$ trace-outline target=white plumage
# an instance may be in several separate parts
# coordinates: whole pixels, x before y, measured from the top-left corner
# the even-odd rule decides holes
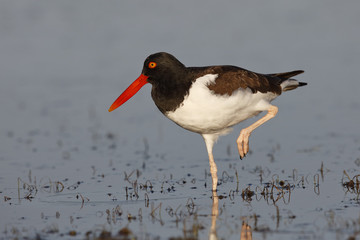
[[[217,74],[208,74],[195,80],[183,102],[175,111],[170,111],[165,114],[168,118],[185,129],[202,134],[212,134],[221,135],[229,133],[231,131],[231,127],[251,117],[255,116],[261,112],[269,109],[270,103],[277,95],[271,92],[265,93],[254,93],[249,89],[240,89],[235,91],[231,96],[227,95],[215,95],[207,86],[214,82],[217,78]]]

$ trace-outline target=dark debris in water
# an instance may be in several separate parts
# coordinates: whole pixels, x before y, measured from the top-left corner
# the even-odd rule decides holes
[[[344,170],[342,180],[342,185],[346,191],[344,192],[346,193],[355,194],[355,199],[358,200],[359,200],[360,192],[360,174],[357,174],[352,177],[350,177],[348,173]]]
[[[93,163],[87,167],[88,179],[63,176],[60,180],[49,178],[36,178],[30,170],[27,176],[18,179],[18,197],[4,192],[3,196],[4,202],[12,204],[19,201],[35,202],[46,194],[55,197],[64,195],[69,199],[76,200],[80,211],[85,211],[108,202],[117,206],[98,210],[97,215],[99,222],[103,221],[104,227],[101,231],[92,229],[84,233],[77,229],[64,232],[55,225],[50,225],[44,228],[45,238],[49,235],[56,235],[65,237],[86,237],[86,239],[139,239],[139,232],[133,231],[133,226],[144,222],[149,226],[156,224],[163,226],[170,226],[178,231],[175,236],[167,239],[199,239],[200,235],[209,230],[208,222],[215,214],[205,207],[204,200],[215,201],[209,198],[210,174],[206,167],[201,177],[188,170],[181,174],[169,171],[167,167],[161,165],[162,171],[155,171],[156,178],[148,174],[149,168],[141,168],[150,156],[150,147],[146,139],[143,140],[144,149],[137,152],[141,159],[136,166],[133,162],[122,163],[119,167],[117,158],[113,156],[108,160],[109,164],[103,168]],[[226,221],[238,222],[239,214],[233,211],[235,205],[244,212],[247,206],[265,205],[273,211],[269,213],[270,219],[263,213],[259,214],[256,208],[252,208],[255,213],[247,213],[242,215],[246,222],[247,229],[253,233],[273,233],[286,224],[290,224],[298,219],[298,213],[293,213],[291,202],[296,201],[295,195],[307,190],[315,196],[319,196],[321,187],[325,183],[329,170],[322,165],[311,173],[301,174],[297,168],[291,171],[281,170],[274,171],[271,167],[258,166],[248,170],[243,166],[238,168],[237,163],[226,160],[221,163],[229,167],[218,172],[219,180],[219,192],[216,198],[220,201],[218,209],[220,218],[214,220],[221,222],[226,218],[231,218]],[[348,174],[345,170],[342,181],[345,194],[353,194],[355,200],[359,198],[360,174]],[[47,221],[68,219],[66,214],[57,209],[53,214],[47,214],[41,219]],[[97,133],[93,140],[98,142],[101,138],[111,142],[116,136]],[[71,225],[76,226],[86,216],[70,216]],[[106,199],[97,201],[93,193],[98,192],[99,187]],[[62,152],[67,145],[65,140],[57,143]],[[69,151],[70,156],[62,159],[69,160],[73,159],[74,151]],[[94,144],[96,152],[103,150],[101,146]],[[352,202],[346,202],[344,209],[353,206]],[[243,173],[251,175],[250,180],[242,177]],[[194,197],[184,199],[183,192]],[[192,168],[202,168],[200,164],[193,164]],[[162,239],[154,234],[149,239]],[[182,232],[185,236],[179,236],[178,232]],[[274,157],[279,148],[275,148]],[[323,209],[316,211],[322,213]],[[336,224],[335,228],[340,229]]]

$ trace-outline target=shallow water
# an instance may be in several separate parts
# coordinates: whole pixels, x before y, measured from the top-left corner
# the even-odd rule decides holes
[[[189,2],[178,4],[155,1],[151,4],[139,1],[98,3],[94,1],[80,2],[64,1],[56,3],[33,1],[2,1],[0,5],[0,69],[1,75],[0,102],[0,233],[1,239],[27,238],[64,239],[91,239],[109,234],[118,239],[205,239],[216,236],[220,239],[239,239],[246,228],[255,239],[357,239],[360,231],[359,193],[360,137],[358,127],[360,106],[357,92],[360,88],[357,76],[359,61],[358,2],[319,1],[252,3]],[[241,128],[250,124],[252,119],[241,124],[229,135],[221,138],[214,149],[220,181],[217,198],[213,198],[210,189],[209,163],[201,136],[183,130],[162,116],[151,101],[149,85],[143,88],[131,101],[112,113],[106,112],[111,103],[139,75],[145,56],[156,51],[170,51],[187,65],[233,64],[260,72],[279,72],[300,69],[307,71],[297,79],[310,83],[305,87],[285,94],[273,102],[279,107],[279,115],[254,132],[250,139],[251,153],[241,162],[238,158],[235,141]]]

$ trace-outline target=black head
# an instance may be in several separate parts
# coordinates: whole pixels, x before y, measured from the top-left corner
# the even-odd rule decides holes
[[[160,52],[151,55],[147,57],[144,63],[142,74],[148,77],[147,81],[153,85],[161,84],[166,82],[163,81],[170,81],[175,79],[173,78],[179,77],[185,72],[186,68],[183,64],[172,55],[168,53],[164,52]]]
[[[124,103],[140,90],[142,86],[148,83],[152,84],[152,96],[159,109],[164,112],[171,106],[176,106],[181,98],[183,99],[190,87],[191,81],[187,75],[187,68],[172,55],[164,52],[160,52],[151,55],[145,60],[143,69],[141,74],[114,102],[109,109],[109,111],[113,111]]]

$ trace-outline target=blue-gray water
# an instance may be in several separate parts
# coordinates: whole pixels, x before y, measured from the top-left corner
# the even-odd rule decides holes
[[[106,110],[118,96],[140,73],[144,59],[151,53],[165,51],[173,54],[187,66],[226,64],[236,65],[258,72],[269,73],[302,69],[306,72],[296,78],[308,82],[308,86],[284,94],[273,102],[279,107],[279,115],[256,130],[250,138],[251,154],[242,161],[238,159],[235,141],[241,128],[250,124],[253,119],[238,125],[230,135],[221,138],[214,149],[220,176],[225,170],[231,178],[226,182],[226,172],[218,194],[229,197],[219,200],[220,214],[217,220],[217,234],[220,239],[239,239],[242,221],[247,222],[253,230],[253,239],[344,239],[357,234],[360,229],[357,191],[345,190],[341,184],[345,169],[350,178],[359,174],[360,142],[360,109],[358,72],[360,64],[359,1],[353,1],[209,1],[57,1],[0,1],[0,238],[33,237],[37,234],[50,238],[61,238],[72,230],[77,232],[76,238],[85,238],[86,232],[104,229],[115,232],[127,226],[139,239],[160,237],[164,239],[181,236],[194,225],[201,225],[198,235],[198,239],[207,239],[210,230],[212,201],[209,187],[210,179],[204,175],[208,167],[208,159],[202,138],[196,134],[185,131],[162,116],[151,100],[150,86],[146,86],[126,104],[110,114]],[[282,200],[271,203],[260,197],[247,203],[241,196],[241,191],[251,184],[251,190],[279,178],[294,184],[289,203]],[[144,184],[148,179],[154,186],[154,193],[148,192],[149,206],[145,204],[145,190],[139,190],[139,197],[126,198],[126,186],[130,190],[135,179]],[[118,204],[124,213],[114,221],[108,221],[106,209],[113,210]],[[157,214],[152,214],[151,203],[156,207],[161,203],[161,220]],[[189,198],[193,199],[196,209],[195,214],[186,207]],[[65,186],[60,193],[54,188],[56,180]],[[260,168],[265,172],[262,184],[259,177]],[[169,209],[178,209],[179,214],[171,215]],[[134,171],[128,182],[124,177]],[[239,174],[238,187],[234,172]],[[128,214],[138,218],[129,221]],[[322,162],[324,177],[319,172]],[[240,191],[229,198],[237,187]],[[80,195],[85,199],[83,207]],[[139,208],[143,216],[140,222]],[[320,184],[314,183],[318,176]]]

